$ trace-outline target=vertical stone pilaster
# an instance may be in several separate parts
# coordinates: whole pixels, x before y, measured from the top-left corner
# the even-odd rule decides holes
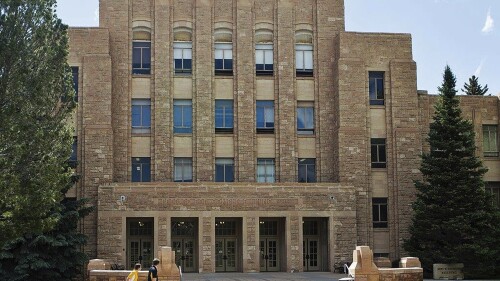
[[[255,172],[255,149],[256,145],[255,136],[255,116],[254,87],[255,67],[254,56],[249,54],[254,54],[253,26],[254,26],[252,7],[252,1],[237,1],[236,11],[235,40],[233,55],[236,62],[235,67],[235,77],[237,81],[236,87],[235,118],[235,157],[236,169],[235,181],[244,182],[254,182],[256,177]]]
[[[172,167],[171,162],[172,144],[171,97],[170,86],[172,83],[171,75],[172,59],[170,56],[171,18],[171,9],[167,1],[155,0],[154,19],[154,41],[152,42],[154,51],[154,56],[152,62],[152,67],[154,71],[154,84],[152,96],[152,100],[154,112],[154,120],[152,124],[154,127],[154,140],[153,147],[151,151],[155,175],[155,181],[163,182],[171,180],[172,176]]]
[[[276,134],[278,147],[277,148],[277,171],[279,182],[297,182],[297,151],[295,110],[296,106],[294,87],[294,73],[295,69],[294,52],[294,24],[293,15],[294,7],[290,1],[278,1],[277,26],[277,30],[275,33],[277,43],[275,47],[277,56],[276,77],[278,81],[278,89],[276,97],[275,108],[277,119],[277,126]]]
[[[260,267],[259,244],[259,217],[248,216],[243,218],[243,255],[243,272],[258,272]]]
[[[213,34],[212,21],[212,0],[204,0],[200,1],[195,1],[195,32],[194,41],[195,55],[194,59],[195,79],[195,86],[193,98],[194,134],[194,138],[193,163],[195,164],[196,178],[199,181],[213,181],[214,172],[214,113],[212,95],[212,90],[213,56],[213,48],[212,40]]]
[[[200,218],[200,249],[199,262],[200,272],[215,272],[215,236],[214,218],[211,216],[204,216]]]
[[[286,226],[286,234],[287,251],[286,255],[287,259],[286,272],[296,272],[303,271],[303,255],[302,257],[303,249],[303,244],[302,221],[302,217],[298,216],[291,216],[287,217]]]

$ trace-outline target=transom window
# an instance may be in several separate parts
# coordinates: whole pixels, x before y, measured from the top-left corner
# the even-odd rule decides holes
[[[257,162],[257,182],[266,182],[271,183],[275,182],[275,166],[274,159],[258,159]]]
[[[313,104],[299,104],[297,108],[297,133],[300,134],[305,134],[309,135],[314,134],[314,108]]]
[[[499,157],[498,140],[498,134],[497,130],[498,126],[496,125],[483,125],[483,153],[485,157]]]
[[[215,133],[233,133],[233,122],[234,118],[233,105],[234,100],[215,100]]]
[[[274,101],[256,101],[256,127],[258,133],[274,133]]]
[[[174,117],[173,115],[174,121],[174,133],[192,133],[192,100],[174,100]]]
[[[150,159],[150,157],[135,157],[133,158],[132,159],[132,182],[150,182],[151,180]]]
[[[234,160],[231,158],[217,158],[215,161],[215,181],[218,182],[234,182]]]
[[[278,225],[277,221],[274,221],[262,220],[260,221],[259,222],[259,235],[264,236],[274,236],[278,235]]]
[[[384,138],[372,138],[371,141],[371,167],[374,168],[386,168],[386,139]]]
[[[387,198],[372,198],[372,202],[373,222],[373,227],[376,228],[387,228],[388,226],[388,211]]]
[[[298,160],[298,182],[300,182],[311,183],[316,182],[315,159],[314,158],[302,158]]]
[[[236,222],[231,220],[222,220],[216,219],[215,226],[215,235],[220,236],[232,236],[236,235]]]
[[[192,159],[190,158],[185,157],[180,157],[178,158],[174,158],[174,182],[191,182],[193,181],[192,174],[193,171],[192,166]]]
[[[370,72],[369,73],[369,89],[370,105],[384,105],[384,72],[380,72],[372,71]]]
[[[151,104],[150,99],[132,99],[132,133],[150,133],[151,123]]]

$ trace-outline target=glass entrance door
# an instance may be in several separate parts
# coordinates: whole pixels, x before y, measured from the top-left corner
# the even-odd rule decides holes
[[[304,238],[303,243],[303,261],[304,271],[318,271],[320,270],[319,253],[319,239],[317,238]]]
[[[129,268],[133,268],[136,263],[140,263],[143,268],[147,268],[151,266],[152,258],[153,260],[152,254],[153,250],[152,248],[153,244],[151,239],[129,239]]]
[[[279,271],[279,265],[278,240],[271,238],[264,239],[266,238],[260,240],[260,271]]]
[[[223,272],[233,272],[237,270],[237,243],[236,239],[232,238],[218,238],[215,243],[216,261],[215,260],[216,267],[216,271]]]
[[[175,254],[175,261],[178,266],[182,269],[182,272],[195,272],[194,253],[194,239],[172,239],[172,247]]]

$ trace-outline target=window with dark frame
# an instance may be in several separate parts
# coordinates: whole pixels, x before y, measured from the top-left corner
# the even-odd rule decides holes
[[[316,182],[316,177],[315,160],[317,159],[311,158],[302,158],[298,159],[298,182],[307,183],[312,183]]]
[[[232,43],[214,43],[215,51],[215,75],[233,75],[233,64]]]
[[[150,74],[151,66],[151,41],[134,40],[132,43],[133,50],[132,51],[132,74]]]
[[[496,125],[484,125],[482,126],[483,132],[483,155],[486,157],[498,157],[499,155],[498,142],[498,126]]]
[[[75,93],[74,101],[77,102],[78,102],[78,96],[79,90],[78,92],[79,82],[79,67],[71,67],[72,73],[73,88]]]
[[[256,75],[273,75],[273,44],[256,44],[255,56],[256,58]]]
[[[385,104],[384,97],[384,72],[375,71],[371,71],[370,73],[369,71],[369,91],[370,105],[383,105]]]
[[[371,141],[371,167],[374,168],[386,168],[387,163],[386,156],[386,139],[384,138],[372,138]]]
[[[387,228],[388,226],[388,207],[387,198],[372,198],[372,203],[373,223],[373,227],[376,228]]]
[[[182,157],[176,157],[178,158],[174,158],[174,182],[192,182],[193,180],[193,175],[192,158]]]
[[[132,134],[146,134],[150,133],[151,129],[151,103],[150,99],[132,99]]]
[[[490,193],[492,197],[492,200],[493,204],[500,208],[500,182],[485,182],[485,188],[486,192]]]
[[[257,182],[264,182],[271,183],[275,182],[275,166],[274,159],[270,159],[262,158],[261,159],[257,159]]]
[[[76,168],[77,164],[77,160],[78,160],[77,156],[78,138],[77,136],[73,136],[73,140],[72,149],[70,157],[69,162],[70,167],[75,168]]]
[[[234,182],[234,160],[231,158],[216,158],[215,161],[215,182]]]
[[[296,44],[295,47],[296,72],[296,76],[303,77],[309,77],[313,76],[313,48],[312,44]]]
[[[133,157],[132,160],[132,182],[150,182],[151,180],[150,159],[150,157]]]
[[[173,42],[174,58],[174,74],[192,74],[192,42]]]
[[[314,109],[313,105],[301,105],[299,104],[297,108],[297,133],[299,134],[310,135],[314,134]]]
[[[173,129],[174,133],[192,133],[192,100],[174,100],[173,121],[174,126]]]
[[[257,133],[274,133],[274,101],[256,101],[256,125]]]
[[[215,100],[215,133],[232,133],[233,129],[234,115],[233,106],[234,100]]]

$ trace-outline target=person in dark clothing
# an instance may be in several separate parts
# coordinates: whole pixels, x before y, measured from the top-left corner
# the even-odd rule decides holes
[[[158,281],[158,274],[157,267],[155,267],[159,264],[160,260],[157,258],[156,257],[153,261],[153,265],[149,268],[148,277],[147,281]]]

